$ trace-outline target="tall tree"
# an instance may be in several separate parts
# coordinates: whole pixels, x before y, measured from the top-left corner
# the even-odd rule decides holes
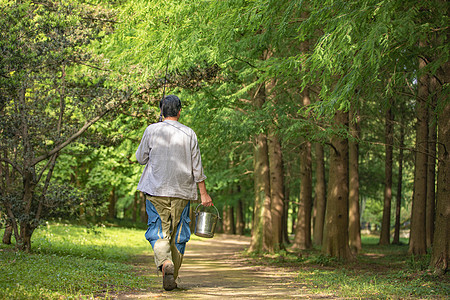
[[[268,142],[269,152],[270,174],[271,203],[271,208],[273,248],[276,251],[284,248],[283,242],[282,227],[283,216],[285,211],[284,208],[284,179],[283,160],[280,141],[277,135],[272,133],[269,138]]]
[[[403,153],[405,134],[404,124],[400,121],[399,143],[398,166],[397,186],[396,199],[395,217],[394,234],[392,244],[400,244],[400,233],[401,213],[403,182],[403,163],[404,157]],[[400,115],[402,116],[402,112]]]
[[[359,119],[360,117],[358,112],[352,104],[349,116],[350,117],[349,124],[349,129],[351,137],[349,141],[349,245],[351,250],[356,253],[361,250],[361,235],[360,216],[359,193],[359,144],[360,132]]]
[[[272,122],[269,126],[268,146],[270,174],[270,188],[271,206],[270,206],[272,225],[272,239],[274,252],[284,248],[282,230],[284,210],[284,202],[285,196],[283,160],[281,142],[278,131],[278,115],[276,111],[273,112]],[[277,98],[276,92],[277,80],[273,78],[269,80],[265,83],[265,89],[267,96],[267,101],[270,101],[273,107],[276,108],[279,101]]]
[[[254,154],[254,182],[255,196],[254,213],[252,231],[252,238],[249,250],[254,251],[273,252],[272,227],[271,212],[270,183],[270,169],[268,155],[267,135],[264,133],[260,133],[255,137]],[[257,90],[254,97],[254,104],[256,108],[261,108],[266,99],[264,84],[261,84]]]
[[[236,230],[235,229],[234,208],[233,205],[228,204],[224,206],[222,216],[223,222],[222,220],[223,228],[223,232],[227,234],[235,234]]]
[[[238,204],[236,212],[236,234],[239,235],[244,235],[245,226],[244,213],[244,204],[242,199],[238,199]],[[238,194],[240,191],[240,186],[238,186]]]
[[[450,257],[450,164],[450,101],[448,97],[449,91],[448,83],[450,82],[450,64],[449,59],[439,68],[436,77],[439,79],[440,85],[436,87],[438,114],[438,167],[437,190],[436,217],[432,253],[430,263],[431,268],[437,274],[443,274],[448,270]],[[445,42],[445,34],[442,35],[440,41]],[[440,3],[446,3],[445,1]]]
[[[414,192],[414,196],[412,205],[411,230],[409,248],[409,253],[416,255],[421,255],[426,254],[426,205],[427,183],[427,163],[428,159],[427,155],[428,145],[428,111],[429,89],[429,74],[424,74],[419,78],[418,85],[418,92],[416,104],[416,114],[417,118],[416,133],[415,159]],[[427,64],[424,58],[419,58],[419,68],[424,69]],[[423,43],[421,46],[424,47]]]
[[[316,170],[315,199],[315,217],[313,235],[313,241],[315,245],[322,245],[324,222],[325,218],[326,204],[326,190],[325,171],[324,152],[324,148],[322,144],[316,142],[315,146]]]
[[[449,267],[450,251],[450,179],[450,105],[447,98],[445,105],[443,102],[443,108],[439,115],[438,128],[439,128],[438,137],[439,141],[438,146],[439,157],[438,164],[438,183],[436,211],[436,221],[431,260],[430,265],[436,274],[444,274]],[[445,72],[446,72],[445,82],[450,82],[450,64],[447,63]]]
[[[434,234],[435,221],[436,199],[436,158],[437,128],[436,105],[437,95],[435,94],[437,89],[437,81],[435,77],[431,77],[430,80],[431,89],[433,93],[430,100],[429,115],[429,126],[427,150],[428,155],[427,168],[427,174],[426,219],[426,242],[427,248],[431,248]]]
[[[300,193],[296,227],[294,241],[294,247],[301,249],[308,249],[312,247],[311,232],[312,197],[312,169],[311,146],[311,142],[307,139],[303,139],[300,156]],[[302,92],[302,106],[307,107],[311,104],[309,92],[309,88],[305,88]]]
[[[385,173],[384,196],[383,217],[382,221],[380,238],[379,245],[386,245],[390,244],[390,226],[391,214],[392,192],[392,181],[393,159],[393,140],[394,134],[393,127],[393,123],[392,100],[389,101],[389,106],[386,111],[385,124]]]
[[[346,260],[352,257],[349,246],[348,229],[348,142],[346,138],[338,135],[332,135],[330,146],[331,148],[330,153],[329,182],[326,211],[326,217],[324,233],[324,238],[322,250],[323,253],[341,259]],[[334,123],[337,129],[345,130],[348,126],[348,113],[337,111],[335,114]]]

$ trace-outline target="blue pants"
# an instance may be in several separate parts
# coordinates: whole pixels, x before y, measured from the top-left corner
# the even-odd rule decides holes
[[[148,217],[148,228],[145,235],[146,239],[150,242],[154,252],[156,266],[159,270],[165,260],[169,260],[173,262],[175,268],[174,277],[176,279],[178,275],[178,271],[181,266],[186,244],[189,240],[191,234],[189,225],[190,221],[189,215],[190,209],[190,202],[184,199],[168,197],[160,197],[146,195],[146,209]]]

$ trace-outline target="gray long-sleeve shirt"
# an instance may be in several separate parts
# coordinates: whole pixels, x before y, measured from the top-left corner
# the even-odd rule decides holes
[[[137,188],[139,190],[150,195],[156,196],[175,197],[190,200],[197,200],[198,196],[196,183],[206,180],[206,177],[203,172],[200,152],[196,135],[192,129],[176,121],[166,120],[165,121],[149,125],[146,129],[136,152],[137,161],[145,167]]]

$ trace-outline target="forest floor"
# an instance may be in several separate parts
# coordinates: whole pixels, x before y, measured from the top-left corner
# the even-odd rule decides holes
[[[331,295],[323,295],[311,292],[311,287],[297,280],[298,273],[294,268],[274,266],[255,266],[241,254],[249,246],[250,238],[242,236],[216,234],[213,239],[190,240],[187,245],[183,263],[179,273],[178,288],[172,291],[164,291],[162,287],[162,276],[158,276],[160,280],[157,287],[152,287],[147,290],[134,293],[120,294],[112,296],[116,299],[151,299],[155,298],[178,299],[225,299],[229,298],[242,299],[296,299],[300,298],[313,299],[336,299]],[[153,256],[149,255],[140,258],[136,266],[142,272],[154,272]]]

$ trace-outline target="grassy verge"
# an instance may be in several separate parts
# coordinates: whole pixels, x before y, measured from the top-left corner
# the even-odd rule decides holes
[[[407,254],[408,248],[407,244],[399,245],[381,246],[377,245],[378,238],[370,237],[363,237],[363,248],[360,254],[352,262],[344,263],[321,255],[319,249],[315,249],[299,252],[281,252],[276,255],[250,256],[252,263],[256,262],[263,265],[280,266],[293,268],[298,274],[298,281],[305,284],[305,288],[311,293],[324,294],[339,298],[366,299],[449,299],[450,291],[450,278],[448,274],[438,277],[432,275],[427,271],[429,256],[415,258]]]
[[[12,246],[0,245],[0,299],[108,299],[112,294],[122,291],[137,291],[159,285],[158,280],[152,266],[148,266],[147,272],[138,275],[131,261],[138,255],[148,255],[151,248],[145,239],[143,230],[111,227],[98,227],[88,228],[81,226],[54,223],[40,228],[33,236],[31,253],[14,252]]]

